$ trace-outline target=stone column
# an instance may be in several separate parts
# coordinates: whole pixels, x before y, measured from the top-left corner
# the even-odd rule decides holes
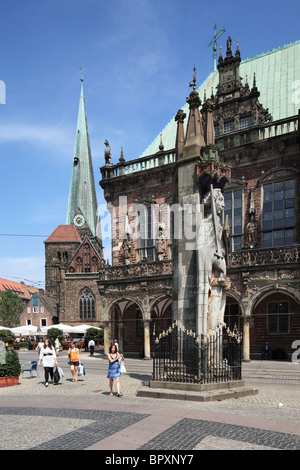
[[[119,350],[122,354],[123,352],[123,333],[124,323],[122,322],[118,322],[118,340]]]
[[[144,320],[144,359],[151,359],[150,346],[150,326],[151,320]]]
[[[243,330],[243,361],[245,362],[249,362],[250,360],[250,321],[249,317],[244,317]]]
[[[103,321],[104,335],[104,353],[108,355],[110,343],[110,328],[109,323],[110,322],[106,321],[104,323]]]

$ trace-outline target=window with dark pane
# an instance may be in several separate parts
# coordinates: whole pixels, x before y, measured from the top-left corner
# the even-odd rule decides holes
[[[90,320],[95,319],[95,299],[91,291],[87,288],[85,288],[80,297],[79,303],[80,317],[81,320]]]
[[[239,305],[237,304],[229,304],[225,306],[224,321],[231,331],[236,327],[239,329],[240,326],[239,321]]]
[[[242,129],[247,128],[252,126],[252,120],[251,116],[247,116],[249,117],[240,118],[240,129]]]
[[[289,332],[289,303],[284,301],[280,302],[268,302],[268,334],[284,334]]]
[[[233,121],[225,122],[224,125],[224,134],[229,133],[234,131],[234,121],[232,120]]]
[[[229,231],[230,239],[230,251],[236,251],[241,249],[243,244],[243,238],[242,234],[243,230],[243,190],[235,190],[237,191],[228,192],[224,194],[225,209],[224,210],[224,222],[228,216]]]
[[[263,190],[263,204],[262,227],[263,232],[262,239],[263,248],[269,248],[274,247],[287,246],[294,243],[295,213],[295,184],[294,180],[288,180],[284,181],[276,182],[264,185]]]
[[[138,218],[138,227],[137,227],[139,242],[139,259],[142,260],[146,257],[149,261],[153,261],[154,257],[152,227],[152,208],[151,207],[143,209],[137,212]]]

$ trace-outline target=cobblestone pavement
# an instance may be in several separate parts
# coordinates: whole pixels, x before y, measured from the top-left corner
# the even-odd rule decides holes
[[[65,375],[57,385],[51,383],[47,389],[44,385],[43,368],[39,367],[39,376],[30,378],[28,373],[20,377],[18,386],[0,388],[0,426],[2,430],[0,441],[0,450],[49,450],[82,449],[113,451],[145,450],[149,452],[158,451],[243,450],[283,450],[300,449],[300,364],[266,361],[253,361],[243,364],[243,378],[248,386],[260,389],[257,395],[214,402],[193,402],[135,397],[137,388],[151,378],[152,361],[136,359],[126,359],[127,373],[121,376],[122,398],[109,395],[107,373],[107,361],[100,352],[93,357],[83,352],[80,357],[86,368],[86,375],[73,383],[65,352],[58,358]],[[33,359],[34,353],[20,353],[20,363]]]

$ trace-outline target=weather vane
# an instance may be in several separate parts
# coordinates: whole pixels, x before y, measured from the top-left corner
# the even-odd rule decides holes
[[[84,67],[80,67],[81,73],[81,80],[83,83],[83,72],[87,71],[86,70]]]
[[[209,43],[207,47],[211,46],[212,43],[213,45],[213,49],[214,67],[214,73],[217,69],[216,63],[217,51],[217,39],[227,30],[223,27],[217,34],[216,29],[217,31],[217,26],[215,23],[214,28],[214,36],[210,43]]]

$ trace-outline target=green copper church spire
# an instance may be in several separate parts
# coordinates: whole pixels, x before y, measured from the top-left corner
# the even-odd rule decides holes
[[[101,234],[100,223],[97,211],[97,202],[94,176],[90,146],[83,88],[83,78],[81,78],[81,90],[78,115],[73,160],[67,215],[66,224],[69,225],[73,223],[78,227],[79,231],[88,234],[97,239],[101,248]]]

